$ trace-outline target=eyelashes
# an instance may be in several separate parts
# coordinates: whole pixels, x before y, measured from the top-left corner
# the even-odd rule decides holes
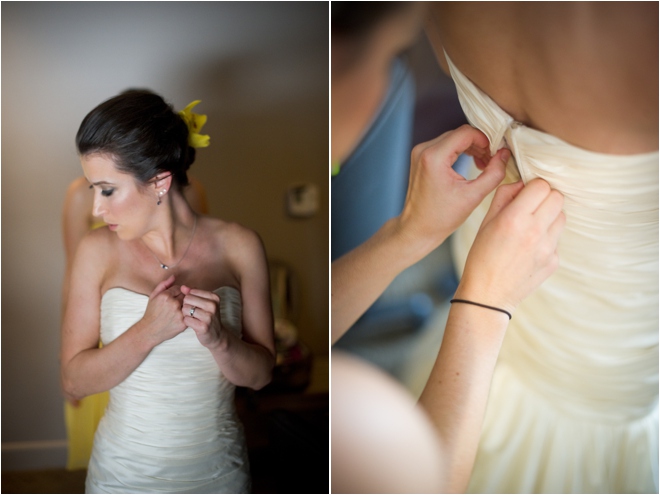
[[[103,196],[107,197],[112,195],[115,189],[113,188],[110,189],[102,190],[101,193]],[[94,186],[91,183],[88,187],[88,189],[93,189]]]

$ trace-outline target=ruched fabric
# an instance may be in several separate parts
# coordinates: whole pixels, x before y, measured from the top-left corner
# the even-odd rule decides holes
[[[611,155],[587,151],[515,121],[455,67],[446,56],[461,104],[470,123],[489,137],[492,154],[504,146],[512,151],[505,182],[541,178],[563,194],[566,224],[559,243],[560,266],[557,271],[517,308],[509,325],[492,384],[484,426],[469,491],[475,493],[658,493],[658,152],[633,155]],[[453,237],[452,248],[457,270],[461,273],[472,242],[493,198],[491,193]],[[474,178],[480,173],[472,162],[468,178]]]
[[[201,345],[193,329],[189,328],[177,336],[156,346],[133,373],[110,391],[110,402],[97,430],[86,485],[86,493],[247,493],[250,489],[249,466],[242,427],[236,415],[234,404],[234,386],[222,374],[209,350]],[[101,306],[101,337],[106,346],[143,317],[149,297],[123,288],[112,288],[103,295]],[[241,306],[240,293],[230,286],[216,290],[221,299],[221,321],[224,326],[239,335],[241,331]]]

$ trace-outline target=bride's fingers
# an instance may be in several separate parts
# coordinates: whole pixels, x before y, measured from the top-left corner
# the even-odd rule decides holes
[[[186,326],[191,328],[198,334],[208,331],[208,325],[204,322],[196,318],[187,316],[183,319]]]
[[[199,317],[200,315],[203,310],[195,306],[187,304],[183,304],[181,310],[184,317],[190,317],[194,318],[196,313]]]
[[[176,299],[184,297],[183,296],[183,294],[179,286],[173,285],[164,291],[164,292],[168,292],[170,295]]]
[[[214,313],[217,306],[217,303],[209,299],[189,294],[184,297],[183,302],[183,306],[193,307],[201,308],[210,313]]]
[[[211,314],[202,308],[185,304],[182,307],[182,313],[184,316],[184,322],[186,318],[193,318],[206,324],[210,323]]]
[[[219,296],[213,292],[204,290],[186,287],[186,294],[214,301],[219,301]]]
[[[162,292],[166,290],[171,287],[174,282],[175,278],[172,274],[171,276],[159,283],[154,289],[150,295],[150,298],[153,298]]]

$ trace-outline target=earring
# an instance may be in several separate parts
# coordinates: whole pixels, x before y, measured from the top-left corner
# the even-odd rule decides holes
[[[164,193],[164,191],[162,191],[159,193],[159,197],[158,200],[157,205],[160,205],[161,203],[161,198]]]

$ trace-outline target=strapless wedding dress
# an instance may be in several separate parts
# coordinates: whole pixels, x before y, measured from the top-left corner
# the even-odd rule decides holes
[[[184,332],[154,348],[147,357],[129,377],[110,391],[110,402],[97,430],[86,483],[86,493],[245,493],[250,491],[249,465],[242,427],[236,415],[234,404],[234,386],[222,374],[209,350],[200,344],[194,331],[188,327]],[[104,293],[101,304],[101,339],[106,346],[143,317],[148,302],[148,296],[121,288],[113,288]],[[241,331],[241,301],[239,291],[228,286],[215,291],[221,297],[221,320],[224,326],[239,335]]]
[[[461,104],[469,122],[488,136],[492,153],[505,146],[512,151],[505,182],[542,178],[563,194],[566,225],[559,243],[560,266],[556,272],[517,308],[510,322],[492,384],[482,435],[468,491],[482,493],[608,493],[658,493],[658,152],[624,156],[590,152],[516,122],[447,59]],[[453,237],[453,254],[460,274],[469,249],[491,201],[491,194]],[[479,172],[472,162],[469,177],[475,178]]]

